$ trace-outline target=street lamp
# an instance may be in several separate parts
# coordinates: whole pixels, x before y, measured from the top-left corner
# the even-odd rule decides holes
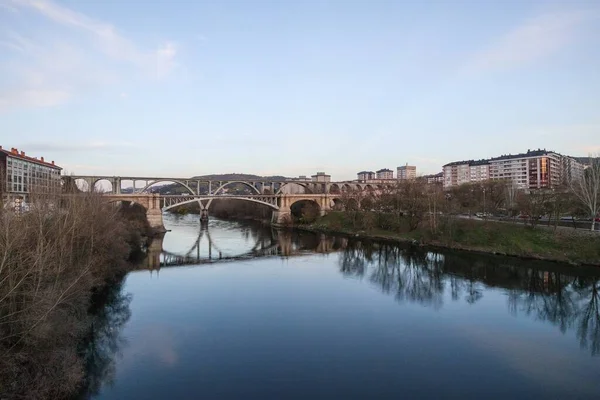
[[[484,218],[487,218],[486,211],[486,196],[485,198],[486,189],[487,188],[483,187],[483,213]]]

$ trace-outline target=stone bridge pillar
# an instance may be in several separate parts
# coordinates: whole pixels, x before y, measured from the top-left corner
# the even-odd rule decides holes
[[[93,178],[85,178],[84,180],[88,186],[88,192],[90,192],[90,193],[94,191],[94,183],[95,183]]]
[[[119,177],[115,177],[113,180],[112,185],[113,193],[118,195],[121,194],[121,178]]]
[[[328,195],[323,195],[319,200],[320,211],[320,215],[322,216],[327,214],[331,209],[330,199]]]
[[[153,194],[146,197],[148,204],[146,208],[147,212],[147,219],[152,229],[157,232],[166,232],[163,222],[162,213],[160,206],[160,194]]]
[[[286,225],[292,222],[291,214],[291,210],[290,208],[291,204],[291,200],[287,195],[282,195],[279,200],[279,210],[273,211],[272,218],[272,224],[277,226],[278,225]]]

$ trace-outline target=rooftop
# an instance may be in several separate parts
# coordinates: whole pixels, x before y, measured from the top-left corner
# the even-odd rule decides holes
[[[393,172],[392,170],[385,168],[383,169],[381,169],[377,171],[377,173],[384,172]]]
[[[531,150],[527,149],[529,150],[525,153],[521,153],[513,155],[512,154],[504,155],[497,157],[495,157],[488,160],[490,161],[503,160],[512,159],[543,156],[551,153],[553,154],[557,154],[556,152],[552,151],[548,151],[545,149]]]
[[[63,169],[55,164],[54,161],[46,162],[42,156],[39,160],[37,157],[30,157],[26,155],[24,151],[20,151],[16,148],[11,148],[10,151],[2,148],[0,145],[0,152],[8,156],[30,162],[45,166],[56,169]]]

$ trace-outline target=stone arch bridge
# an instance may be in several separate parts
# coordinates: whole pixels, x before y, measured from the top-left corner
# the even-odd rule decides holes
[[[130,182],[134,193],[150,193],[155,184],[170,182],[184,189],[184,194],[195,195],[213,195],[226,194],[232,185],[240,185],[248,189],[249,194],[275,194],[296,193],[293,189],[299,189],[306,194],[336,194],[348,191],[379,190],[384,186],[392,186],[392,184],[375,184],[352,181],[332,182],[321,182],[297,179],[281,180],[266,180],[262,179],[250,180],[220,180],[200,178],[178,178],[170,177],[160,178],[156,177],[114,176],[68,175],[62,177],[64,184],[71,184],[78,181],[84,183],[90,191],[97,187],[98,183],[103,182],[109,183],[111,188],[107,193],[116,194],[124,194],[125,190],[122,186],[124,182]]]
[[[319,182],[299,180],[282,180],[278,181],[266,180],[221,180],[178,178],[95,176],[72,175],[62,177],[64,186],[74,185],[79,181],[85,182],[88,190],[95,190],[99,182],[104,181],[110,183],[111,189],[102,193],[108,200],[114,202],[132,202],[142,205],[147,211],[148,220],[153,229],[164,230],[162,212],[187,203],[199,202],[202,218],[208,218],[208,209],[212,201],[216,199],[237,199],[264,205],[273,209],[272,220],[273,224],[283,224],[291,218],[291,208],[293,204],[302,201],[311,201],[317,204],[322,215],[331,210],[344,192],[359,191],[375,192],[381,190],[383,186],[357,182]],[[185,193],[175,195],[150,193],[154,184],[171,182],[182,187]],[[245,194],[230,194],[227,190],[233,185],[242,186],[248,188]],[[122,183],[126,181],[132,182],[132,193],[123,193]],[[143,187],[139,188],[138,182],[142,182]]]
[[[145,208],[148,221],[151,227],[156,230],[164,230],[162,212],[181,205],[196,202],[200,204],[202,218],[208,218],[208,208],[214,199],[234,199],[248,201],[268,206],[273,210],[272,223],[282,225],[291,220],[291,208],[293,204],[302,201],[311,201],[317,204],[321,214],[325,214],[332,209],[332,204],[339,199],[335,195],[325,194],[286,194],[264,195],[182,195],[138,194],[118,194],[106,193],[102,195],[110,202],[129,202],[139,204]]]

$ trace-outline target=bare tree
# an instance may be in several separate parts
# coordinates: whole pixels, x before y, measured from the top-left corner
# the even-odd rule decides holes
[[[571,190],[589,213],[591,220],[591,230],[595,230],[595,220],[600,210],[600,157],[594,157],[590,156],[590,165],[585,169],[581,179],[571,182]]]

